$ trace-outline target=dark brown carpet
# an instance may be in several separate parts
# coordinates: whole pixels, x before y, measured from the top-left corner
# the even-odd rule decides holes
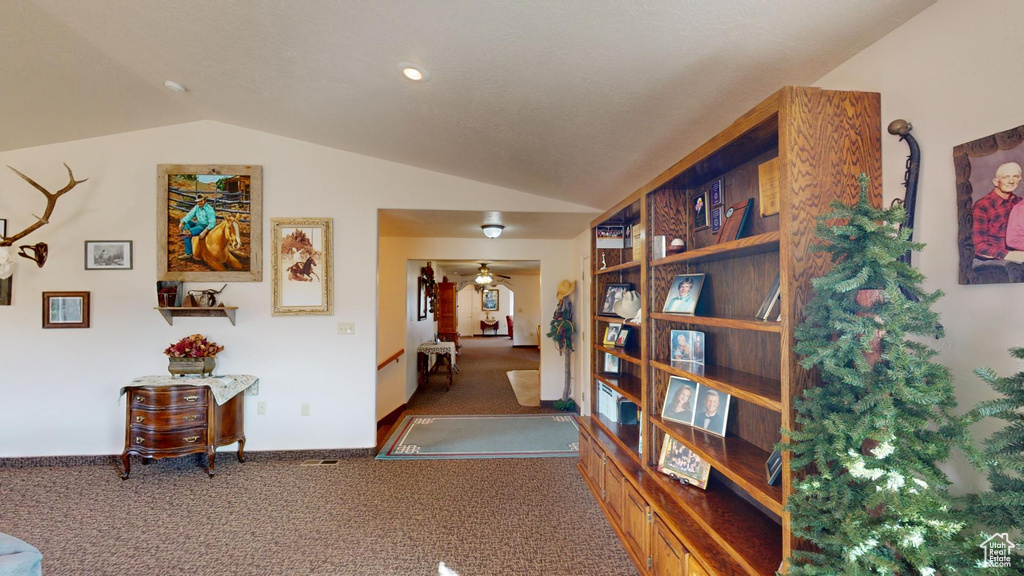
[[[435,575],[440,560],[463,576],[500,575],[634,575],[635,569],[576,470],[574,459],[375,461],[369,455],[344,457],[338,467],[299,467],[299,462],[311,454],[254,453],[243,466],[226,454],[218,455],[216,478],[208,479],[195,458],[163,460],[149,466],[133,465],[132,478],[122,482],[114,462],[60,466],[0,466],[0,531],[22,538],[42,550],[44,575],[139,575],[186,574],[219,575]],[[467,342],[454,387],[446,394],[438,376],[409,402],[417,413],[518,413],[544,411],[518,406],[503,371],[536,367],[536,350],[495,348],[503,339],[479,339]],[[321,451],[315,457],[336,457],[337,453]]]

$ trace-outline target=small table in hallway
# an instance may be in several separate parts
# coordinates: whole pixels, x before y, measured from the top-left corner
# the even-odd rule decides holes
[[[497,331],[500,325],[499,320],[480,320],[481,335],[485,335],[484,332],[486,330],[491,330],[494,336],[497,336]]]
[[[448,369],[446,390],[450,389],[453,382],[453,375],[458,372],[458,367],[456,363],[456,347],[455,343],[442,341],[437,343],[431,342],[424,342],[417,347],[417,354],[418,370],[420,377],[419,385],[426,385],[429,374],[429,354],[437,354],[439,363],[435,364],[434,371],[437,370],[442,359],[444,359]]]

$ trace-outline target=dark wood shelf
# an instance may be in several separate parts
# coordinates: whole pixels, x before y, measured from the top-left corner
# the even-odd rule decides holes
[[[641,379],[629,374],[618,374],[594,373],[595,378],[609,386],[620,394],[639,406],[642,406],[641,398],[642,394],[642,384]]]
[[[235,325],[235,318],[238,307],[232,307],[218,306],[216,307],[156,307],[155,309],[159,311],[169,325],[173,325],[173,317],[225,317],[229,319],[232,325]]]
[[[666,421],[656,415],[648,415],[654,424],[706,460],[717,470],[748,492],[757,501],[776,514],[782,516],[782,491],[779,485],[768,485],[765,475],[765,464],[769,457],[769,453],[735,436],[719,437],[687,425]]]
[[[636,365],[641,365],[641,359],[632,356],[628,354],[621,348],[615,348],[607,347],[602,344],[595,344],[594,346],[597,351],[609,353],[629,362]]]
[[[597,414],[578,418],[580,423],[589,431],[592,437],[598,440],[607,454],[615,459],[628,475],[638,480],[643,472],[638,456],[635,451],[624,448],[614,435],[599,423]],[[616,424],[604,419],[608,424]]]
[[[640,261],[632,261],[608,267],[594,271],[594,276],[599,275],[617,272],[634,268],[639,268],[641,263]]]
[[[590,417],[598,426],[602,427],[611,438],[613,438],[620,448],[629,455],[630,459],[639,467],[640,463],[639,445],[640,429],[640,425],[625,425],[614,422],[600,414],[592,414]]]
[[[658,312],[651,312],[649,318],[660,320],[707,326],[729,328],[782,334],[781,322],[757,320],[752,317],[715,317],[677,314]]]
[[[678,263],[696,263],[714,260],[723,260],[765,253],[779,250],[781,234],[778,230],[719,244],[712,245],[673,255],[660,259],[651,261],[650,265],[654,267]]]
[[[704,384],[733,396],[769,409],[778,413],[782,413],[781,382],[776,379],[760,376],[712,364],[702,365],[690,362],[677,362],[673,364],[665,359],[651,359],[651,365],[655,368],[667,373],[694,381],[700,384]]]
[[[595,319],[602,322],[615,323],[620,323],[626,326],[640,328],[642,324],[637,324],[626,320],[618,316],[600,315],[596,315]]]

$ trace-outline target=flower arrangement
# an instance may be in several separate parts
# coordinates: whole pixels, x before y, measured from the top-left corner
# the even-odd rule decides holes
[[[181,339],[177,343],[169,345],[164,351],[164,354],[173,358],[190,358],[211,357],[215,356],[224,349],[224,347],[209,341],[202,334],[194,334]]]

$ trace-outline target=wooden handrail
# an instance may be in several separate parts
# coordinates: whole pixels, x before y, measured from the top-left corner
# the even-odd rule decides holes
[[[403,348],[389,357],[383,362],[378,365],[378,371],[382,370],[386,366],[392,362],[398,362],[399,358],[404,354],[405,350]]]

